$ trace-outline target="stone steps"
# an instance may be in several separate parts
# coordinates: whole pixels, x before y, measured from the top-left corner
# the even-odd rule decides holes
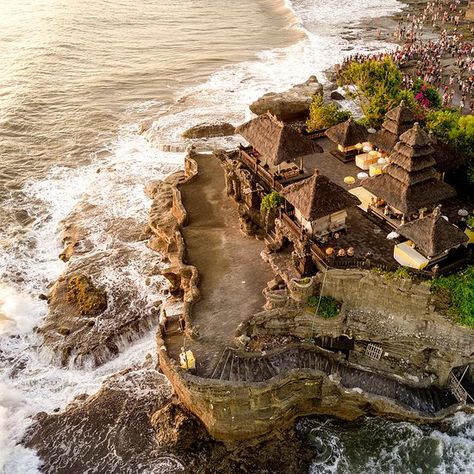
[[[322,371],[328,375],[339,375],[342,385],[348,388],[359,388],[368,393],[383,396],[396,401],[403,406],[422,412],[433,413],[454,403],[455,401],[450,393],[435,387],[423,388],[413,387],[401,383],[386,376],[342,364],[318,351],[302,347],[292,347],[285,350],[271,354],[240,354],[228,348],[224,350],[210,378],[239,382],[263,382],[281,373],[296,369],[306,369]]]

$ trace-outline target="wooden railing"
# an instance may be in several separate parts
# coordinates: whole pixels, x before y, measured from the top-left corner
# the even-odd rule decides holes
[[[271,173],[258,163],[257,158],[251,155],[248,149],[240,148],[240,155],[242,160],[244,164],[256,174],[267,186],[271,190],[281,191],[283,188],[282,184],[276,180],[274,176]]]
[[[295,238],[300,239],[302,238],[302,228],[294,221],[285,212],[281,212],[281,220],[283,224],[289,231],[289,232],[293,234]]]

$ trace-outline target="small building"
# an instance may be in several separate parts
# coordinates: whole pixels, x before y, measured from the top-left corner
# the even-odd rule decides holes
[[[309,155],[323,152],[322,148],[290,126],[279,120],[268,112],[247,122],[236,128],[236,133],[240,134],[251,146],[253,150],[251,154],[257,162],[260,162],[269,169],[273,167],[278,167],[284,163],[295,163],[299,164],[299,168],[303,169],[303,157]]]
[[[386,166],[382,175],[366,179],[361,185],[374,196],[374,204],[368,208],[382,217],[394,216],[394,219],[401,219],[402,224],[411,219],[415,215],[419,215],[431,209],[442,201],[456,195],[455,189],[445,183],[440,181],[434,168],[436,162],[434,158],[434,151],[428,134],[422,130],[418,123],[400,136],[400,140],[395,146],[389,158],[390,164]]]
[[[409,107],[407,107],[403,99],[398,106],[390,110],[385,116],[384,121],[380,130],[369,137],[369,140],[371,144],[385,154],[390,154],[397,143],[398,143],[400,135],[412,128],[416,120],[415,116]]]
[[[294,217],[297,222],[304,230],[307,236],[312,237],[319,238],[329,233],[342,230],[346,228],[347,208],[358,205],[359,201],[356,197],[331,181],[326,177],[316,172],[313,176],[304,180],[286,187],[281,193],[287,202],[291,205],[292,209],[286,211],[292,214],[294,209]]]
[[[357,124],[352,117],[346,121],[329,128],[326,132],[326,136],[337,145],[337,149],[330,152],[335,156],[343,162],[351,161],[358,152],[358,145],[361,145],[366,141],[368,133],[366,129],[361,125]]]
[[[442,215],[438,206],[431,215],[410,222],[400,227],[397,231],[400,235],[410,240],[399,245],[394,248],[394,257],[400,264],[419,269],[437,263],[445,259],[457,249],[468,242],[469,238],[463,231],[456,226],[448,222],[446,218]]]

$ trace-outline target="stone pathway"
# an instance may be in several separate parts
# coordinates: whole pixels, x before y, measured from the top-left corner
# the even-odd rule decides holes
[[[199,174],[195,180],[181,187],[182,199],[189,216],[189,224],[182,230],[187,248],[187,263],[197,267],[200,277],[199,287],[202,298],[194,307],[192,313],[192,322],[199,334],[199,338],[195,340],[186,339],[186,344],[194,352],[197,364],[197,375],[208,376],[225,348],[234,344],[234,333],[239,324],[253,314],[261,310],[265,301],[262,292],[267,283],[273,276],[270,266],[263,261],[259,254],[264,250],[264,243],[244,235],[240,230],[236,205],[227,196],[225,190],[224,172],[217,158],[211,155],[197,155]],[[181,335],[167,338],[168,349],[173,357],[177,358],[183,339]]]

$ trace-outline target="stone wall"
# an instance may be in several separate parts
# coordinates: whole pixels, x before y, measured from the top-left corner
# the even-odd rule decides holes
[[[435,383],[440,386],[445,386],[452,368],[474,363],[474,333],[471,329],[459,326],[434,310],[428,283],[418,283],[407,280],[389,280],[370,271],[353,269],[349,270],[334,270],[318,274],[319,283],[324,282],[322,293],[344,303],[340,316],[327,320],[320,317],[314,317],[303,308],[277,308],[254,315],[238,330],[249,337],[263,335],[292,335],[302,339],[325,336],[332,337],[343,335],[355,338],[355,350],[350,353],[350,361],[390,373],[394,373],[407,381],[417,381],[423,384]],[[366,356],[365,351],[368,343],[375,343],[381,346],[384,352],[382,358],[376,361]]]
[[[212,437],[231,446],[244,442],[256,444],[260,441],[278,436],[278,432],[289,428],[298,417],[320,414],[331,415],[349,421],[368,415],[388,416],[393,418],[423,423],[439,421],[459,407],[454,406],[434,416],[422,416],[417,412],[403,408],[386,398],[365,393],[358,389],[347,389],[341,386],[336,379],[316,370],[302,369],[293,370],[262,383],[248,383],[213,380],[194,376],[179,369],[174,361],[169,358],[163,343],[159,341],[160,368],[169,380],[184,406],[201,420]]]

